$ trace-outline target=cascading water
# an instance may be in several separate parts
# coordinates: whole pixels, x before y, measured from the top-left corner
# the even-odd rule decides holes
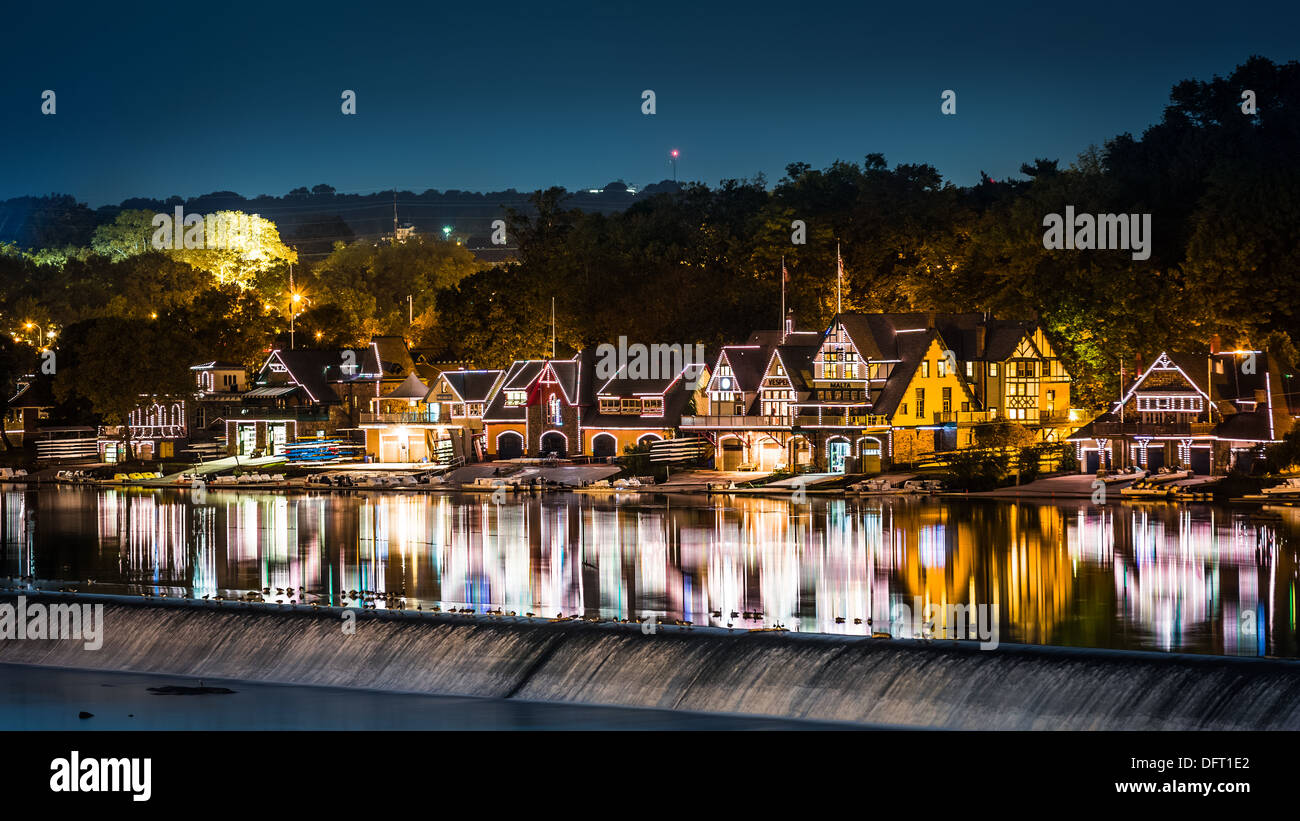
[[[1300,664],[1286,661],[1076,650],[1005,645],[991,652],[966,644],[660,628],[653,636],[623,625],[359,615],[354,635],[345,634],[337,612],[279,612],[260,608],[109,603],[104,608],[104,644],[93,652],[70,640],[1,641],[0,662],[410,692],[736,713],[898,726],[980,729],[1300,729]]]

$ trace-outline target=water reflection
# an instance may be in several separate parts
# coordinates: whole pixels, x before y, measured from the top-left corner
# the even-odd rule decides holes
[[[887,630],[894,605],[996,604],[1002,641],[1231,654],[1296,656],[1296,510],[1257,511],[1209,506],[1046,504],[909,499],[815,500],[805,506],[759,497],[704,499],[574,495],[512,498],[498,506],[486,495],[208,493],[206,505],[192,505],[186,491],[61,488],[6,491],[1,498],[5,573],[63,583],[92,581],[95,591],[229,597],[270,588],[275,598],[341,604],[340,591],[365,590],[404,597],[405,605],[624,618],[652,614],[667,620],[748,628],[780,624],[792,630],[863,635]]]

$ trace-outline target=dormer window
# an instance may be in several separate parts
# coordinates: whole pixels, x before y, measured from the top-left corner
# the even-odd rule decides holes
[[[649,416],[662,416],[664,411],[664,403],[662,397],[647,397],[642,400],[642,415]]]
[[[506,393],[506,406],[511,407],[515,407],[524,405],[526,401],[527,392],[522,390],[508,390]]]
[[[620,400],[616,397],[600,397],[599,402],[599,412],[602,414],[617,414],[620,410]]]

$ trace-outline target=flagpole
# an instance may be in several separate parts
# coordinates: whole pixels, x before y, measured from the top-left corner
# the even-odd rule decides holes
[[[781,339],[784,344],[785,336],[785,288],[787,275],[784,255],[782,259],[781,284],[781,304],[780,321],[778,327],[781,333]]]
[[[842,258],[840,254],[840,244],[837,242],[837,307],[836,314],[838,315],[842,312],[841,297],[841,285],[843,269],[842,262]]]

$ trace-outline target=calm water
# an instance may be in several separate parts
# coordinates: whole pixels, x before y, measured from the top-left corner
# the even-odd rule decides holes
[[[210,491],[203,505],[193,504],[187,490],[9,489],[0,494],[3,507],[3,575],[36,577],[44,587],[73,583],[96,592],[235,596],[265,588],[307,590],[307,600],[339,605],[341,589],[402,593],[407,607],[450,607],[621,618],[647,615],[743,629],[781,624],[790,630],[861,635],[886,629],[897,603],[997,605],[1001,641],[1244,655],[1298,656],[1295,614],[1299,512],[1156,503],[1107,506],[905,498],[852,500],[814,499],[802,506],[771,498],[556,495],[512,498],[498,506],[485,494],[364,494]]]

